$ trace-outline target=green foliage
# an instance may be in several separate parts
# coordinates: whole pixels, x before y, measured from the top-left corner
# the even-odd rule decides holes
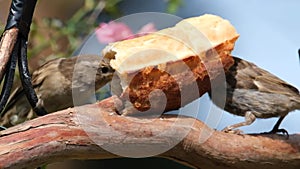
[[[121,0],[106,0],[105,2],[105,6],[104,10],[109,14],[114,17],[118,17],[121,16],[121,13],[118,6],[119,3],[123,1]]]
[[[168,0],[168,3],[167,12],[172,14],[176,13],[179,7],[183,4],[182,0]]]
[[[105,0],[106,5],[104,9],[105,11],[114,17],[118,17],[121,16],[121,13],[118,6],[121,1],[122,3],[122,0]],[[178,8],[183,4],[182,0],[167,0],[167,7],[166,12],[173,14],[177,12]]]
[[[42,22],[40,23],[33,22],[31,26],[31,34],[30,38],[37,42],[29,51],[29,56],[35,56],[50,47],[56,57],[63,57],[70,56],[78,47],[82,42],[85,37],[97,26],[96,23],[97,16],[93,15],[97,10],[103,10],[97,8],[98,0],[85,0],[83,6],[68,20],[64,22],[60,20],[53,18],[43,18]],[[45,39],[44,34],[39,31],[44,28],[48,29],[46,33],[51,35],[51,39]],[[62,40],[64,37],[67,41],[63,51],[61,49],[59,42],[57,41]]]
[[[1,21],[0,19],[0,36],[1,36],[4,30],[4,25]]]
[[[120,0],[85,0],[83,6],[68,20],[64,22],[60,20],[53,18],[44,18],[42,23],[36,23],[34,20],[31,26],[30,38],[32,42],[35,41],[34,45],[30,46],[28,56],[34,57],[38,55],[45,50],[50,48],[53,54],[50,58],[54,57],[63,57],[70,56],[80,45],[85,37],[97,27],[96,22],[97,18],[100,13],[104,11],[112,17],[112,18],[121,16],[121,13],[119,9],[119,4],[124,1]],[[182,0],[168,0],[167,12],[171,13],[175,13],[182,4]],[[63,38],[67,39],[66,45],[63,51],[59,45],[61,45],[57,42]],[[44,28],[48,30],[48,34],[50,34],[51,38],[46,40],[43,33],[39,31]],[[3,33],[4,25],[0,23],[0,31]]]

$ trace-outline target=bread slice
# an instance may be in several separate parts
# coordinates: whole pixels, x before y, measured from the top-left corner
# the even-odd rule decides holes
[[[221,74],[228,70],[233,63],[233,60],[230,54],[239,35],[229,21],[225,20],[218,16],[206,14],[202,16],[185,19],[181,21],[174,26],[145,36],[113,43],[108,45],[102,52],[105,59],[109,59],[111,65],[116,71],[116,76],[113,81],[112,86],[112,91],[121,98],[126,108],[131,106],[138,112],[162,113],[171,110],[178,109],[201,96],[210,89],[210,81],[217,78]]]

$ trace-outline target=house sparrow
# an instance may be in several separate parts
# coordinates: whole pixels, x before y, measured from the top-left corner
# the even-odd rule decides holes
[[[245,121],[240,123],[234,124],[227,127],[222,131],[229,132],[239,132],[239,130],[232,130],[239,127],[252,124],[256,118],[264,118],[279,117],[279,119],[273,128],[269,133],[274,133],[281,132],[288,135],[287,130],[279,129],[279,125],[288,113],[294,110],[300,109],[300,98],[299,91],[294,87],[265,70],[260,68],[254,64],[236,57],[233,57],[235,62],[226,75],[227,95],[226,94],[225,110],[233,114],[245,117]],[[212,101],[219,106],[220,101]],[[211,93],[208,94],[211,98]]]
[[[77,100],[80,99],[80,101],[76,101],[76,105],[87,103],[93,92],[103,86],[111,80],[114,71],[106,61],[95,55],[85,55],[85,56],[66,58],[60,58],[49,61],[33,72],[32,77],[32,84],[39,99],[38,106],[43,106],[46,110],[49,113],[64,109],[73,106],[72,90],[76,92],[79,96]],[[36,116],[29,103],[21,86],[18,86],[12,93],[4,110],[1,115],[0,126],[9,127],[33,118]]]

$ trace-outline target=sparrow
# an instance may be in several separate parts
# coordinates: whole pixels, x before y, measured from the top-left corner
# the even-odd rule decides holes
[[[49,113],[68,108],[74,106],[72,94],[76,93],[76,100],[81,100],[76,102],[76,106],[88,103],[94,91],[99,89],[110,81],[112,78],[114,71],[110,66],[109,62],[96,55],[82,55],[78,57],[59,58],[49,61],[40,67],[32,73],[32,83],[35,91],[39,99],[38,106],[43,107]],[[33,118],[37,116],[30,105],[25,95],[23,88],[19,85],[11,94],[7,104],[0,117],[0,126],[6,127],[10,127]]]
[[[300,96],[299,92],[296,88],[265,70],[248,61],[233,56],[234,64],[226,74],[226,100],[224,110],[232,114],[245,117],[245,121],[240,123],[234,124],[226,127],[222,131],[228,132],[232,132],[236,131],[238,133],[242,131],[238,130],[233,130],[239,127],[252,124],[256,118],[263,118],[280,117],[271,131],[265,133],[276,133],[281,132],[288,135],[288,132],[284,129],[278,129],[282,121],[289,112],[300,109]],[[214,102],[217,106],[221,107],[220,100],[216,99]],[[211,97],[211,92],[209,92],[209,96]],[[218,90],[217,86],[216,90]]]

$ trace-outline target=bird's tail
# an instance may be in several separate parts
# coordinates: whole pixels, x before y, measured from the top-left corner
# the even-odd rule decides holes
[[[295,103],[294,106],[295,104],[295,109],[300,110],[300,93],[298,96],[294,97],[293,98],[293,103]]]
[[[298,50],[299,62],[300,64],[300,47]],[[299,105],[298,109],[300,110],[300,102]],[[299,103],[300,101],[300,96],[299,97]],[[300,93],[298,94],[300,95]]]
[[[299,60],[300,63],[300,47],[298,50]]]

